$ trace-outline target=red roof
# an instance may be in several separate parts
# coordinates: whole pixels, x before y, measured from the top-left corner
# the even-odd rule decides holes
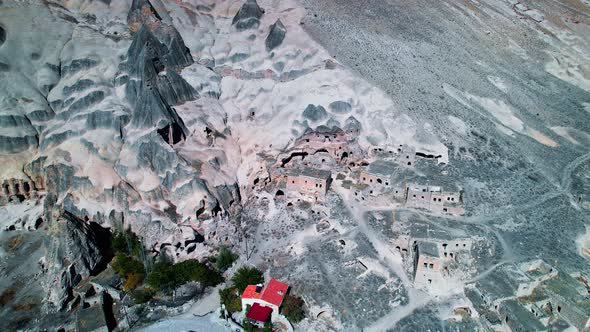
[[[255,320],[261,322],[265,323],[264,322],[268,321],[269,315],[271,314],[272,310],[270,307],[262,306],[257,303],[254,303],[248,312],[246,316],[249,319]]]
[[[284,298],[289,287],[287,284],[281,282],[271,278],[269,282],[266,286],[261,293],[260,299],[280,307]]]
[[[259,299],[261,294],[259,290],[257,293],[257,288],[260,286],[252,285],[248,285],[244,291],[241,297],[243,299]]]

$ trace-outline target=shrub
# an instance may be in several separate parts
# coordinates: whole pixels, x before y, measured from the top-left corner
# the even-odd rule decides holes
[[[223,279],[220,273],[209,268],[204,264],[196,260],[187,260],[174,265],[173,268],[176,274],[178,274],[182,283],[190,281],[197,281],[201,283],[205,286],[213,286],[217,285],[223,281]]]
[[[168,262],[161,261],[155,264],[152,270],[148,275],[146,281],[149,286],[154,289],[158,290],[169,291],[173,289],[180,283],[176,277],[172,267],[173,265]]]
[[[245,318],[242,320],[242,324],[244,331],[249,332],[272,332],[272,325],[270,322],[266,322],[264,326],[265,327],[259,328],[253,324],[249,319]]]
[[[219,290],[220,299],[220,303],[224,305],[226,310],[230,313],[239,312],[242,310],[242,305],[241,300],[237,291],[235,287],[223,289]]]
[[[244,331],[249,332],[253,332],[255,327],[251,321],[249,319],[245,318],[244,318],[242,322],[242,324]]]
[[[146,288],[142,289],[138,289],[131,292],[131,296],[135,304],[142,304],[148,302],[153,297],[154,293],[150,288]]]
[[[259,284],[264,282],[264,278],[262,272],[255,267],[249,267],[245,266],[238,269],[232,278],[233,285],[241,294],[248,285],[254,285]]]
[[[112,264],[113,269],[117,275],[125,280],[123,284],[123,290],[129,291],[135,288],[143,281],[145,274],[145,269],[143,263],[136,259],[132,257],[126,255],[122,253],[118,253],[115,258]]]
[[[124,291],[129,291],[135,289],[143,280],[143,275],[132,273],[127,276],[125,281],[122,286]]]
[[[131,255],[137,257],[139,256],[143,248],[142,244],[137,235],[128,230],[124,231],[118,231],[114,233],[111,242],[111,246],[114,252],[119,253],[123,253],[127,255]]]
[[[231,267],[233,263],[237,260],[238,256],[238,255],[233,253],[232,251],[225,247],[221,247],[218,255],[215,261],[216,261],[216,266],[219,270],[224,271]]]
[[[287,294],[283,302],[281,311],[284,316],[292,323],[296,323],[300,321],[304,318],[304,309],[303,311],[304,302],[301,298],[290,294]]]
[[[174,264],[163,261],[156,263],[147,278],[147,284],[154,289],[164,291],[170,291],[182,284],[191,281],[195,281],[199,282],[205,286],[214,286],[222,282],[223,278],[220,273],[212,270],[202,263],[196,260],[189,260]]]
[[[141,276],[143,278],[145,271],[143,263],[136,259],[132,257],[126,255],[122,253],[118,253],[115,257],[114,261],[112,266],[114,270],[120,277],[127,278],[128,276],[133,274]]]

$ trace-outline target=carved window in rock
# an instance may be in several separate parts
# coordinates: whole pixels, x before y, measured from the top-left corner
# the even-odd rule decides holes
[[[180,126],[176,123],[172,123],[162,128],[157,130],[158,134],[162,137],[164,141],[171,145],[173,145],[185,140],[185,136]]]

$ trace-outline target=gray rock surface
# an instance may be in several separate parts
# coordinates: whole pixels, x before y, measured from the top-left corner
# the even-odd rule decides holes
[[[357,135],[361,132],[362,128],[362,124],[353,116],[351,116],[346,119],[345,124],[343,130],[347,133],[351,135]]]
[[[49,290],[49,299],[56,308],[63,308],[72,300],[71,295],[72,288],[83,280],[104,270],[112,257],[110,246],[110,231],[102,228],[97,223],[89,223],[66,211],[62,211],[59,219],[53,222],[53,227],[57,228],[57,234],[52,238],[47,245],[48,250],[45,259],[46,266],[49,271],[46,282]],[[58,276],[55,280],[52,276]]]
[[[266,50],[270,52],[273,49],[279,46],[283,41],[287,32],[286,28],[279,18],[275,23],[270,26],[269,32],[265,41]]]
[[[331,103],[330,102],[329,107],[330,111],[339,114],[343,114],[351,112],[352,108],[351,104],[347,102],[343,101],[335,101]]]
[[[327,113],[324,107],[320,105],[315,105],[309,104],[305,109],[303,113],[303,117],[311,121],[315,122],[326,119],[328,114]]]
[[[232,25],[234,25],[238,31],[241,31],[254,28],[258,28],[260,24],[260,19],[264,13],[262,9],[258,6],[256,0],[246,0],[246,1],[239,10],[234,17],[232,21]]]
[[[0,47],[6,40],[6,32],[4,28],[0,25]]]

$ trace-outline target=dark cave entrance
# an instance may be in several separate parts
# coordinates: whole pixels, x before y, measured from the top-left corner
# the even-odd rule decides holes
[[[162,128],[157,130],[158,134],[162,137],[164,141],[171,145],[173,145],[185,140],[185,136],[180,126],[176,123],[172,123]]]

